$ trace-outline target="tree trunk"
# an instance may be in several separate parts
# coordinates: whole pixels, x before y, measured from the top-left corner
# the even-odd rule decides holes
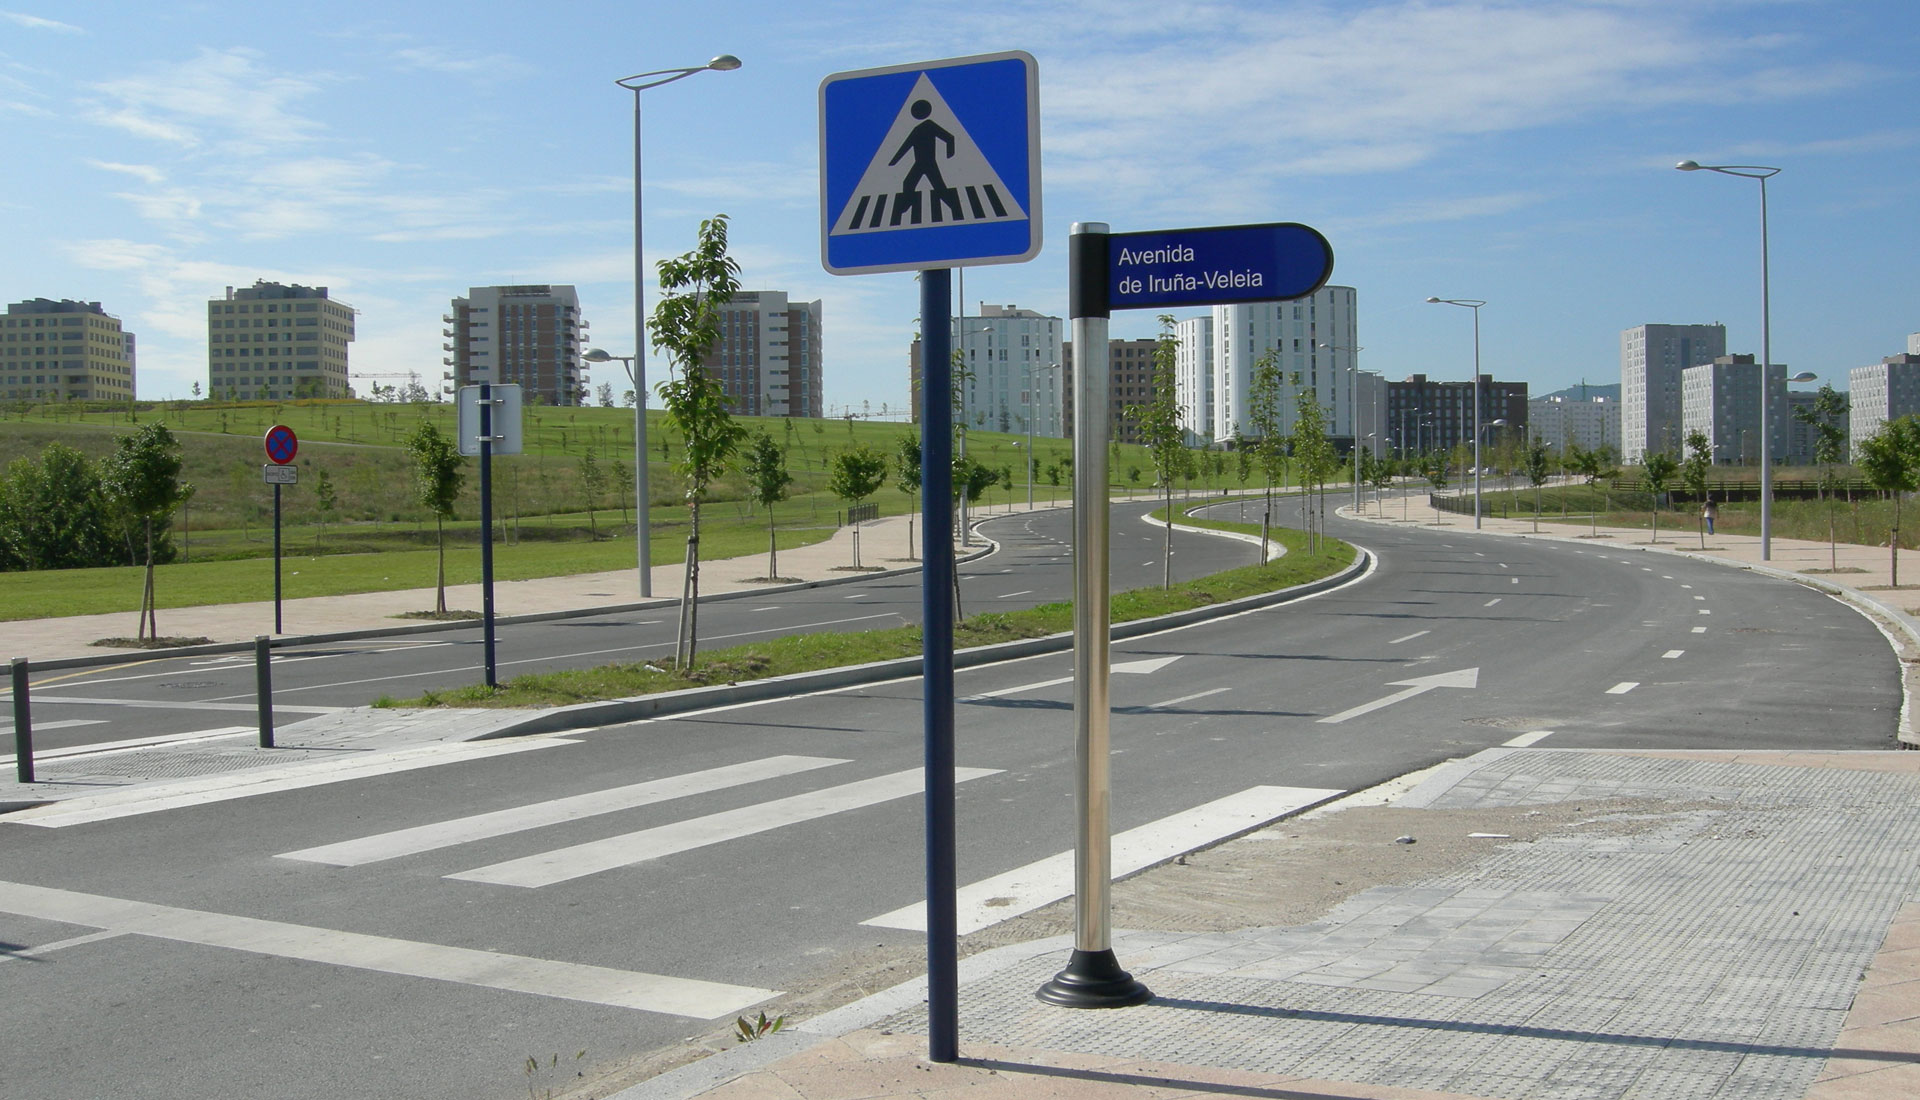
[[[1164,530],[1163,577],[1163,589],[1171,589],[1171,545],[1173,524],[1172,491],[1171,478],[1165,479],[1166,526]]]
[[[770,505],[768,509],[769,527],[769,568],[768,581],[778,580],[777,559],[777,548],[773,509]]]
[[[444,517],[436,512],[437,569],[436,574],[436,613],[443,614],[447,611],[444,592],[445,585],[444,572]]]
[[[152,529],[152,516],[144,518],[145,548],[145,565],[140,628],[137,635],[143,639],[152,638],[157,640],[157,618],[154,606],[154,571]]]
[[[679,667],[683,673],[691,669],[697,650],[697,605],[699,585],[699,503],[695,501],[689,504],[690,527],[687,542],[681,618],[681,641],[679,657]]]

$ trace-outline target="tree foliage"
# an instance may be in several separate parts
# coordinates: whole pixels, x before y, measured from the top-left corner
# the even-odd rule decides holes
[[[115,451],[105,459],[100,469],[102,489],[115,506],[138,526],[143,539],[145,572],[139,638],[158,637],[154,595],[155,533],[156,524],[170,516],[183,499],[181,446],[163,423],[151,423],[129,436],[118,437]]]
[[[750,499],[767,511],[769,542],[769,568],[767,580],[778,579],[776,532],[773,505],[786,498],[794,480],[787,467],[785,450],[762,430],[754,435],[745,452],[742,465]]]
[[[1179,347],[1172,315],[1160,315],[1161,331],[1154,348],[1149,400],[1146,404],[1128,406],[1125,413],[1137,423],[1141,441],[1145,445],[1162,489],[1167,515],[1164,531],[1163,588],[1171,588],[1172,494],[1173,478],[1192,457],[1186,448],[1176,384],[1176,361]]]
[[[464,478],[462,459],[453,443],[430,422],[423,420],[407,438],[404,447],[412,463],[412,484],[416,500],[434,515],[436,524],[437,565],[436,572],[436,613],[445,614],[445,554],[444,521],[452,516]]]
[[[1892,496],[1894,508],[1889,543],[1893,587],[1898,588],[1898,561],[1897,552],[1902,497],[1920,487],[1920,421],[1910,415],[1885,422],[1875,435],[1860,441],[1856,464],[1874,487]]]

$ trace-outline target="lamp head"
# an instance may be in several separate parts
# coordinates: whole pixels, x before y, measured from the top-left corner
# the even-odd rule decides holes
[[[1809,382],[1817,379],[1817,374],[1813,372],[1800,372],[1787,379],[1788,382],[1795,383],[1800,383]]]
[[[1438,304],[1442,302],[1442,300],[1436,297],[1429,297],[1424,300],[1430,304]]]
[[[1496,418],[1487,424],[1488,427],[1499,427],[1504,426],[1509,422],[1504,418]]]
[[[1695,161],[1689,159],[1681,161],[1675,165],[1676,170],[1685,171],[1689,172],[1700,170],[1702,166]]]
[[[720,71],[730,71],[739,69],[742,63],[737,57],[727,54],[723,54],[712,59],[706,66],[709,70]]]

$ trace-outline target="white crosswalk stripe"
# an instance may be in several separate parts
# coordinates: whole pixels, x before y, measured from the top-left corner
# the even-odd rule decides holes
[[[1257,786],[1118,834],[1112,838],[1112,874],[1117,879],[1344,793],[1338,790],[1269,786]],[[1018,916],[1071,895],[1074,853],[1070,850],[961,888],[958,895],[958,932],[966,934]],[[862,922],[866,925],[916,931],[926,931],[926,905],[922,901]]]
[[[280,854],[278,858],[342,866],[357,866],[681,798],[844,763],[844,759],[783,755],[476,815]]]
[[[920,793],[924,788],[922,768],[900,772],[585,843],[446,876],[455,880],[538,888],[658,858]],[[957,783],[999,773],[999,769],[957,768]]]

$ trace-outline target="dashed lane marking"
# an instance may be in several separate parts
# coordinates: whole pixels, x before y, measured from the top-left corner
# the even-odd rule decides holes
[[[1431,630],[1421,630],[1390,641],[1386,644],[1393,645],[1399,644],[1430,634]]]
[[[1502,598],[1496,597],[1486,602],[1482,607],[1491,607],[1501,602]]]
[[[1684,650],[1676,649],[1664,652],[1662,655],[1663,659],[1677,659],[1683,655]]]
[[[1031,594],[1035,590],[1024,590],[1020,591],[1002,594],[995,598],[1009,598]]]
[[[1621,682],[1608,689],[1605,693],[1612,694],[1624,694],[1633,690],[1639,686],[1639,682]]]
[[[1168,708],[1199,699],[1231,691],[1231,687],[1223,687],[1199,692],[1149,704],[1141,709],[1148,710],[1154,710]]]
[[[35,919],[101,929],[110,934],[129,934],[370,971],[702,1019],[721,1018],[778,995],[777,991],[434,944],[156,904],[0,881],[0,910]]]
[[[1707,628],[1703,626],[1698,626],[1691,628],[1691,633],[1698,634],[1703,634],[1707,632]]]

